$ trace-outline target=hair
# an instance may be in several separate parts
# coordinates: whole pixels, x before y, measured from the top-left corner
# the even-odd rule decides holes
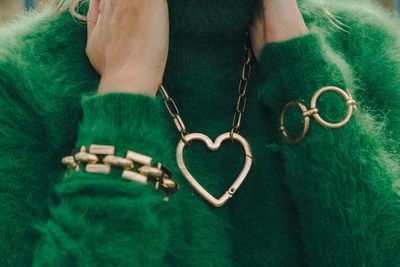
[[[66,12],[68,9],[71,14],[74,17],[84,21],[88,21],[86,17],[78,13],[76,10],[77,5],[86,0],[69,0],[70,2],[68,7],[63,7],[66,1],[67,0],[60,0],[58,5],[58,9],[62,12]],[[324,14],[328,20],[334,27],[334,28],[338,29],[347,33],[350,33],[345,29],[349,29],[351,28],[347,25],[346,25],[340,21],[340,17],[334,15],[325,8],[323,4],[323,0],[317,0],[320,2],[321,8]],[[260,5],[262,0],[259,0]]]
[[[59,0],[58,3],[57,7],[60,13],[63,13],[69,10],[69,11],[73,17],[77,18],[84,21],[87,21],[87,18],[76,11],[76,7],[82,2],[86,0],[69,0],[70,2],[68,6],[66,7],[64,6],[66,2],[66,0]]]

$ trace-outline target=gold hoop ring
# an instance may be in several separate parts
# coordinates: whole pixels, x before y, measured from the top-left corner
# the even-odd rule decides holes
[[[311,110],[316,109],[317,101],[318,103],[318,98],[324,93],[329,91],[338,93],[339,94],[344,98],[348,107],[348,111],[346,116],[345,119],[338,123],[331,123],[326,121],[322,119],[318,113],[313,114],[313,116],[318,123],[328,128],[339,128],[343,126],[349,122],[352,116],[353,110],[354,107],[355,109],[355,102],[352,98],[349,92],[349,94],[348,94],[343,90],[337,87],[331,86],[327,86],[329,87],[324,87],[318,90],[314,95],[311,101],[310,108]]]
[[[307,109],[305,105],[299,101],[295,100],[290,102],[285,105],[281,114],[280,121],[280,126],[279,131],[281,131],[283,136],[287,141],[291,143],[295,143],[299,142],[304,138],[308,131],[310,124],[310,117],[307,115],[305,115],[308,110]],[[304,125],[302,133],[297,137],[291,137],[286,133],[284,125],[284,118],[287,111],[291,106],[297,106],[302,112],[304,119]]]

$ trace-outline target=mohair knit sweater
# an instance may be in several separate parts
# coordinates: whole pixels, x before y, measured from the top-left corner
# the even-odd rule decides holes
[[[0,30],[0,266],[323,266],[400,266],[400,41],[398,22],[376,6],[336,0],[324,6],[343,23],[345,31],[333,26],[317,1],[300,1],[302,12],[311,34],[281,43],[267,44],[263,49],[259,65],[254,59],[241,133],[251,145],[254,157],[253,167],[238,192],[221,208],[213,208],[195,192],[182,176],[176,164],[175,149],[180,137],[161,99],[132,94],[114,93],[96,95],[99,78],[85,55],[86,26],[66,12],[59,16],[48,10],[24,17]],[[164,79],[164,84],[180,109],[182,117],[189,131],[207,134],[212,139],[230,130],[241,71],[244,38],[256,4],[253,0],[212,1],[208,0],[169,0],[171,27],[170,51]],[[181,189],[166,203],[162,195],[148,186],[124,180],[119,176],[76,172],[65,177],[61,158],[70,154],[72,148],[91,144],[114,145],[121,156],[129,149],[151,156],[171,169]],[[303,100],[307,107],[315,90],[329,85],[350,89],[362,116],[353,116],[348,124],[338,129],[325,128],[312,119],[310,129],[305,139],[297,144],[288,144],[277,131],[281,108],[291,100]],[[201,142],[194,142],[185,152],[185,164],[207,190],[217,196],[226,191],[243,166],[244,154],[240,145],[225,141],[217,152],[209,152]],[[318,103],[320,114],[326,120],[339,121],[346,115],[346,106],[342,98],[333,93],[326,93]],[[298,133],[302,126],[301,113],[295,107],[289,111],[286,123],[292,133]]]

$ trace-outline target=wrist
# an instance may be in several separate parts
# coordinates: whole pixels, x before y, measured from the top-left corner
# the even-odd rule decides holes
[[[280,25],[271,29],[267,34],[266,38],[266,43],[282,42],[286,41],[303,36],[307,35],[309,32],[307,28],[302,25],[298,24],[294,24],[293,27],[288,26]]]
[[[154,98],[162,81],[163,74],[155,74],[155,73],[146,71],[142,69],[141,71],[136,70],[118,71],[109,71],[104,73],[101,78],[98,90],[98,94],[113,93],[125,93],[140,94],[149,96]]]
[[[280,112],[283,105],[294,99],[311,100],[311,96],[319,89],[326,86],[331,85],[341,88],[347,88],[340,68],[332,56],[326,57],[326,49],[323,48],[323,41],[318,34],[311,33],[305,36],[278,43],[271,43],[266,45],[261,53],[260,60],[260,73],[266,83],[259,90],[259,98],[274,111]]]
[[[267,6],[265,6],[265,30],[265,37],[266,43],[281,42],[303,36],[309,33],[308,29],[305,23],[302,15],[297,5],[296,1],[285,1],[277,3],[269,1],[268,4],[263,4]]]

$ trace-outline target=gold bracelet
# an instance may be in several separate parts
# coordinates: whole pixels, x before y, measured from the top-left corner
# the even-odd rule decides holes
[[[310,125],[310,117],[312,116],[319,124],[328,128],[338,128],[342,127],[347,124],[350,120],[353,114],[353,110],[360,116],[356,105],[356,101],[352,97],[348,89],[346,89],[347,93],[343,90],[337,87],[332,86],[328,86],[320,89],[316,92],[312,98],[309,111],[306,106],[302,102],[295,100],[290,102],[285,105],[282,111],[280,119],[280,126],[278,130],[282,132],[283,137],[290,143],[295,143],[299,142],[304,139],[309,129]],[[342,96],[346,102],[348,107],[348,111],[346,116],[344,120],[338,123],[331,123],[326,121],[322,119],[318,113],[317,104],[318,98],[324,93],[329,91],[336,92]],[[291,137],[286,133],[284,125],[284,118],[286,113],[291,106],[295,106],[299,107],[301,111],[304,118],[304,125],[302,133],[296,137]]]
[[[92,144],[88,151],[86,146],[82,146],[79,148],[73,150],[71,156],[67,156],[62,159],[62,164],[67,165],[68,169],[66,173],[66,177],[71,171],[77,172],[78,171],[84,170],[89,173],[109,174],[112,167],[122,170],[121,178],[142,184],[152,183],[155,190],[162,191],[165,195],[164,201],[168,201],[169,196],[177,192],[180,186],[175,181],[171,179],[172,175],[171,171],[160,163],[152,163],[152,158],[132,151],[127,151],[125,157],[116,156],[116,150],[114,146],[98,145]]]

